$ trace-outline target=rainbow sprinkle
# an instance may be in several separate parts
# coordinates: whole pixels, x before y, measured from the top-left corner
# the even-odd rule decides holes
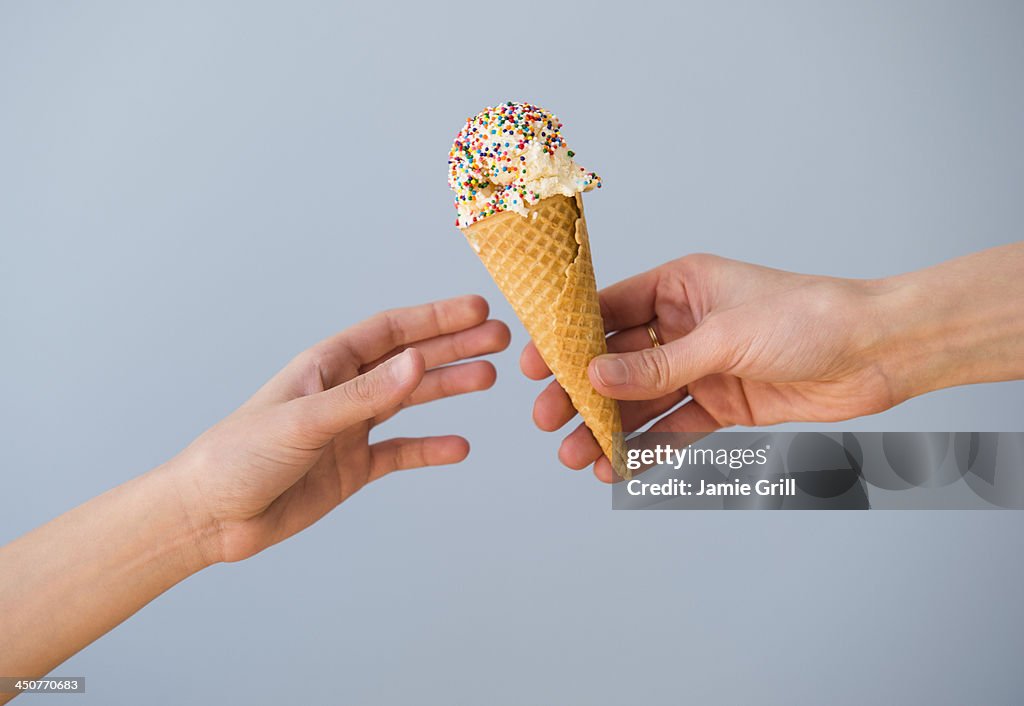
[[[572,159],[575,153],[569,150],[560,132],[562,124],[553,114],[533,104],[508,101],[496,107],[489,107],[469,119],[456,137],[449,155],[449,184],[455,193],[455,207],[459,214],[455,225],[464,228],[490,215],[509,210],[525,214],[528,207],[552,193],[571,194],[601,187],[601,180],[597,175],[577,166]]]

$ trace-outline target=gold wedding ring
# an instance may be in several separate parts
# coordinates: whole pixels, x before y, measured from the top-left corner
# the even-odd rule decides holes
[[[653,347],[655,348],[660,347],[661,343],[654,328],[653,323],[647,325],[647,330]]]

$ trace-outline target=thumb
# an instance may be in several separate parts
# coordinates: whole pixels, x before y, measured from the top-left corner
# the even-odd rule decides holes
[[[597,391],[608,397],[623,400],[655,399],[680,389],[698,379],[725,370],[727,366],[729,345],[716,331],[718,326],[712,327],[705,322],[683,337],[663,345],[634,352],[597,356],[590,364],[588,371],[591,382]]]
[[[363,374],[325,391],[296,400],[301,409],[300,414],[306,425],[320,432],[334,436],[352,425],[380,414],[401,404],[417,387],[424,375],[425,365],[422,355],[415,349],[410,348]]]

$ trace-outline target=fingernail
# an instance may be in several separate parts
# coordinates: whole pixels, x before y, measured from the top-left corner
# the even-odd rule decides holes
[[[627,382],[628,377],[628,373],[626,365],[620,358],[604,357],[600,357],[595,360],[595,372],[598,379],[604,386],[614,386],[621,385]]]
[[[412,374],[414,366],[412,356],[409,349],[408,349],[386,361],[383,365],[384,371],[390,380],[395,384],[399,384],[407,380]]]

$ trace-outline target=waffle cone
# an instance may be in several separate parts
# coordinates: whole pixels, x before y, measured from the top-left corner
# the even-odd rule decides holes
[[[546,198],[533,206],[526,217],[514,212],[504,212],[489,216],[463,230],[465,235],[523,324],[547,364],[619,474],[628,477],[622,447],[620,414],[617,402],[599,394],[590,383],[587,372],[589,361],[607,351],[581,196],[557,196]]]

